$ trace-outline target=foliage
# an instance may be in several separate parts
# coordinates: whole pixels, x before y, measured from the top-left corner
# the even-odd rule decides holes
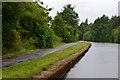
[[[20,48],[15,50],[24,49],[31,49],[31,48],[27,46],[33,46],[39,48],[48,48],[53,47],[53,42],[55,35],[53,31],[49,25],[50,20],[51,22],[51,17],[49,15],[49,11],[52,9],[45,8],[41,6],[43,4],[38,4],[39,2],[21,2],[17,3],[11,2],[7,2],[3,3],[2,11],[3,13],[3,26],[2,31],[3,37],[3,54],[8,50],[15,48],[16,45]],[[22,45],[25,40],[26,42],[24,43],[28,43],[32,40],[29,39],[31,39],[33,40],[32,44],[30,44]]]
[[[69,4],[65,6],[64,7],[63,11],[59,12],[57,12],[57,14],[52,22],[52,28],[56,34],[57,36],[62,37],[64,43],[65,41],[66,43],[69,42],[73,42],[78,40],[78,32],[77,31],[79,30],[77,30],[79,19],[79,18],[78,14],[74,11],[74,7],[71,6],[71,4]]]
[[[120,43],[120,26],[117,28],[112,30],[112,34],[113,40],[111,41],[115,42]]]
[[[83,40],[89,41],[94,39],[91,38],[93,38],[92,33],[93,32],[88,31],[84,33],[86,34],[83,35]]]
[[[106,16],[104,14],[103,16],[99,18],[99,16],[94,22],[94,23],[89,24],[88,25],[87,20],[84,22],[82,22],[78,28],[80,32],[79,33],[79,39],[82,40],[96,41],[99,42],[109,42],[120,43],[119,40],[120,42],[119,37],[120,34],[119,31],[120,33],[119,29],[120,23],[119,23],[120,21],[120,17],[114,16],[110,19]]]
[[[2,27],[2,32],[3,38],[2,36],[3,50],[3,54],[13,51],[21,51],[27,49],[33,49],[30,47],[37,48],[50,48],[60,41],[60,43],[65,42],[65,43],[74,42],[80,40],[85,40],[103,42],[109,42],[120,43],[118,38],[120,34],[119,31],[120,21],[120,17],[116,16],[113,16],[110,20],[108,16],[103,15],[102,17],[98,17],[93,23],[88,24],[88,19],[87,19],[79,25],[79,17],[77,12],[74,11],[75,7],[71,7],[73,6],[70,4],[64,6],[62,11],[57,13],[57,14],[52,21],[52,19],[50,15],[49,17],[49,12],[53,9],[47,7],[45,8],[41,5],[43,5],[43,2],[21,2],[17,3],[11,2],[6,2],[2,4],[2,11],[3,15],[2,22],[3,22]],[[31,40],[32,41],[34,42],[31,43]]]

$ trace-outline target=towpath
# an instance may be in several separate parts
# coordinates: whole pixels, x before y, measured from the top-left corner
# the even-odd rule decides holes
[[[27,53],[25,54],[21,54],[11,58],[3,58],[2,61],[2,68],[11,66],[19,63],[22,62],[34,59],[41,57],[54,52],[57,51],[64,49],[71,46],[82,42],[83,41],[78,41],[80,42],[71,43],[60,46],[54,48],[39,50],[41,51]]]

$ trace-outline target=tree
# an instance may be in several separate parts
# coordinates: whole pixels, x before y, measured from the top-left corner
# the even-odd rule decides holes
[[[85,32],[85,34],[83,36],[83,40],[92,41],[93,40],[93,36],[91,31],[89,31]]]
[[[103,39],[103,34],[102,36],[103,33],[101,32],[105,32],[102,30],[105,30],[104,27],[105,29],[104,25],[109,23],[109,18],[107,16],[103,15],[102,17],[97,19],[94,21],[92,29],[96,32],[95,33],[94,41],[102,41]]]
[[[67,4],[69,5],[64,6],[64,10],[62,12],[58,13],[59,16],[60,14],[63,19],[64,23],[69,25],[74,26],[72,27],[78,26],[79,19],[78,12],[77,14],[74,10],[74,7],[71,6],[71,4]]]
[[[20,33],[16,31],[17,26],[18,27],[20,16],[21,18],[23,11],[24,13],[24,6],[23,8],[24,4],[25,3],[14,3],[10,2],[8,3],[3,3],[2,6],[2,13],[3,13],[2,17],[3,15],[2,20],[3,23],[2,26],[3,24],[2,29],[2,35],[5,37],[2,38],[3,44],[3,48],[6,47],[11,48],[9,47],[13,47],[12,46],[16,41],[17,40],[19,39],[14,39],[18,37],[16,36]]]
[[[81,23],[78,29],[80,30],[79,37],[80,41],[81,39],[86,40],[92,41],[103,42],[111,42],[120,43],[119,40],[120,42],[119,38],[120,36],[118,35],[120,35],[119,31],[120,32],[119,28],[120,24],[119,21],[120,23],[120,17],[118,16],[113,16],[110,20],[107,16],[103,15],[102,17],[98,17],[94,22],[95,23],[87,24],[88,20],[85,20],[87,21]]]
[[[39,2],[32,2],[34,3],[29,2],[25,3],[25,2],[16,3],[12,2],[9,3],[3,3],[3,8],[2,6],[3,12],[3,25],[2,32],[4,37],[3,38],[3,48],[6,49],[11,49],[19,42],[21,42],[19,46],[21,45],[23,47],[22,43],[23,45],[25,40],[26,42],[26,43],[31,41],[29,40],[34,40],[30,42],[32,42],[33,42],[31,46],[34,46],[40,48],[46,48],[53,47],[53,42],[55,35],[53,31],[49,25],[50,20],[51,22],[51,17],[49,15],[49,11],[51,11],[51,9],[49,8],[45,8],[41,6],[42,5],[37,3]],[[29,43],[28,44],[24,45],[25,46],[27,46]]]
[[[79,40],[82,40],[83,38],[83,36],[89,27],[88,24],[88,19],[86,19],[84,23],[83,21],[78,28],[79,32]]]
[[[120,26],[117,28],[112,30],[112,38],[113,36],[112,41],[116,43],[120,43]]]
[[[61,12],[57,12],[57,14],[52,22],[52,27],[57,36],[62,37],[63,38],[63,42],[71,42],[79,40],[78,39],[78,26],[79,18],[78,14],[74,11],[74,7],[71,6],[71,4],[67,4],[69,5],[64,6],[64,8]]]

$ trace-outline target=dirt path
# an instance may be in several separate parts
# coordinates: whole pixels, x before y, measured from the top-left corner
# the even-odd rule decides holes
[[[17,55],[16,57],[10,58],[3,58],[2,61],[2,68],[11,66],[17,64],[21,62],[30,60],[41,57],[54,52],[57,51],[64,49],[71,46],[82,42],[83,41],[78,41],[80,42],[71,43],[67,44],[57,47],[49,49],[44,49],[36,52],[32,52],[24,54]]]

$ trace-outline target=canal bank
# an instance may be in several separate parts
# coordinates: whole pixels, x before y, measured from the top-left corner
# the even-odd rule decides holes
[[[90,42],[90,44],[86,46],[78,52],[74,54],[73,54],[70,56],[64,59],[59,61],[51,66],[49,68],[47,71],[43,71],[43,72],[33,76],[33,78],[37,78],[38,80],[38,78],[41,79],[49,80],[51,78],[56,78],[56,79],[60,78],[60,79],[65,77],[66,73],[81,59],[89,49],[90,48],[92,44]]]
[[[2,66],[1,67],[3,68],[12,66],[22,62],[34,59],[41,57],[46,55],[57,51],[62,50],[69,47],[77,44],[82,42],[84,41],[80,41],[78,42],[70,43],[60,46],[53,48],[49,49],[45,49],[34,52],[31,52],[24,54],[17,55],[16,57],[6,58],[2,58]]]
[[[81,43],[79,43],[77,44],[69,47],[65,49],[51,53],[46,55],[42,57],[40,57],[36,59],[31,60],[23,62],[20,63],[12,66],[8,67],[2,69],[2,78],[4,79],[8,78],[6,79],[11,78],[29,78],[27,79],[34,77],[32,76],[40,73],[44,71],[48,71],[50,66],[53,65],[59,61],[60,61],[72,55],[81,50],[87,46],[90,45],[90,42],[85,41]]]

